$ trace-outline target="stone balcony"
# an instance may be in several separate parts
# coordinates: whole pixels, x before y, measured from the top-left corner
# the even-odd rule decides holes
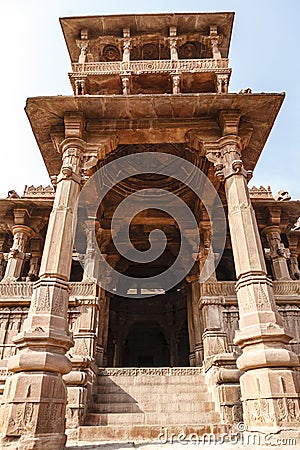
[[[191,59],[183,60],[151,60],[133,61],[125,62],[121,61],[105,62],[88,62],[82,64],[78,63],[72,63],[72,70],[73,74],[96,74],[100,75],[115,74],[127,74],[158,73],[167,73],[190,72],[194,73],[199,72],[206,72],[211,71],[216,72],[220,71],[223,73],[224,69],[229,69],[228,66],[229,61],[226,57],[222,59],[199,59],[195,60]]]
[[[205,59],[151,60],[129,61],[96,62],[72,63],[72,71],[69,75],[70,79],[75,95],[86,94],[114,94],[159,93],[164,93],[213,92],[224,93],[228,92],[228,86],[231,70],[228,66],[229,62],[228,58],[217,59],[211,58]]]

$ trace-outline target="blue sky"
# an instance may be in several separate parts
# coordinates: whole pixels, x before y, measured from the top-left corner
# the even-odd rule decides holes
[[[0,80],[1,92],[1,172],[0,197],[6,197],[8,190],[13,189],[22,195],[25,184],[45,185],[49,184],[49,179],[24,110],[27,97],[49,95],[73,95],[66,72],[70,71],[70,63],[58,19],[66,16],[129,13],[233,11],[236,12],[230,54],[230,65],[233,70],[230,86],[230,92],[238,92],[241,88],[250,87],[255,92],[286,92],[286,99],[249,185],[271,185],[274,193],[283,188],[288,190],[294,199],[300,199],[299,169],[300,165],[300,147],[298,134],[300,123],[299,42],[300,4],[299,0],[254,0],[250,1],[236,0],[200,0],[139,2],[135,0],[106,2],[93,0],[51,0],[47,2],[39,0],[11,0],[0,4],[0,15],[2,19],[2,39]]]

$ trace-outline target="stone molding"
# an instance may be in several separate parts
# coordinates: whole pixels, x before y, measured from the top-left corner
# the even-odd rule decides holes
[[[47,198],[45,199],[50,199],[54,198],[55,194],[53,187],[49,185],[45,187],[41,185],[37,187],[36,187],[32,185],[30,186],[26,185],[24,191],[24,195],[23,193],[22,198],[35,198],[42,199]]]
[[[169,376],[178,375],[182,376],[183,375],[187,375],[191,376],[196,375],[203,373],[202,367],[168,367],[164,368],[110,368],[98,369],[98,376],[133,376],[146,375],[150,376],[163,375]]]
[[[266,189],[264,186],[260,186],[258,189],[256,186],[251,187],[253,188],[249,188],[249,192],[251,200],[274,200],[273,194],[272,193],[271,188],[269,185]]]

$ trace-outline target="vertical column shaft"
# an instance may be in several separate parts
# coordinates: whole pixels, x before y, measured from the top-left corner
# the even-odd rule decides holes
[[[298,357],[292,352],[288,350],[286,345],[290,339],[284,330],[281,317],[277,311],[272,284],[267,277],[263,251],[253,208],[250,199],[246,181],[247,175],[241,159],[241,139],[236,135],[225,135],[216,143],[204,143],[207,158],[214,163],[216,173],[225,183],[225,190],[228,207],[228,219],[237,278],[236,288],[240,314],[239,329],[236,334],[236,342],[243,350],[242,354],[237,361],[238,367],[245,372],[240,381],[243,401],[244,415],[244,421],[250,430],[262,429],[266,426],[276,430],[284,428],[288,423],[289,427],[298,426],[296,418],[299,411],[299,397],[297,393],[299,380],[299,375],[293,370],[298,364]],[[233,116],[226,118],[226,114],[220,118],[224,129],[234,129]],[[293,403],[294,415],[289,412],[287,405]],[[281,413],[286,407],[286,415]]]
[[[199,308],[198,306],[198,302],[200,295],[200,286],[198,276],[191,276],[186,279],[190,284],[191,293],[189,309],[189,313],[191,317],[191,323],[193,331],[194,350],[193,350],[195,361],[195,366],[202,366],[203,355],[202,334],[203,329],[201,321]]]
[[[9,360],[8,367],[14,374],[8,378],[5,388],[1,430],[4,439],[19,438],[19,450],[31,448],[59,450],[63,448],[66,440],[65,430],[66,388],[61,376],[71,371],[71,363],[64,354],[74,344],[68,330],[67,314],[68,310],[68,281],[70,273],[73,247],[73,221],[81,180],[81,157],[86,144],[79,138],[66,138],[60,146],[63,160],[61,170],[57,180],[57,190],[49,222],[41,264],[40,279],[35,285],[28,317],[25,321],[23,330],[14,340],[20,352]]]

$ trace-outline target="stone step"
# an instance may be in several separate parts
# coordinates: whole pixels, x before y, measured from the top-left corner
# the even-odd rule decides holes
[[[108,413],[135,413],[142,412],[144,413],[153,412],[166,414],[179,412],[190,413],[196,412],[200,414],[208,412],[214,412],[214,403],[206,401],[198,402],[182,402],[178,401],[174,402],[165,402],[161,403],[159,399],[155,402],[153,398],[151,402],[145,402],[142,400],[137,403],[130,402],[112,403],[95,403],[91,405],[90,410],[91,412]]]
[[[207,387],[205,383],[194,385],[196,384],[160,384],[158,383],[154,385],[148,384],[135,384],[125,385],[112,383],[110,384],[97,384],[96,388],[96,392],[100,394],[103,393],[121,393],[125,391],[129,393],[138,392],[159,393],[184,393],[184,392],[193,394],[196,393],[203,393],[207,392]]]
[[[137,402],[125,402],[119,403],[115,402],[113,403],[95,403],[90,406],[89,410],[93,413],[139,413],[143,412],[140,407],[140,404],[137,404]]]
[[[185,375],[179,376],[160,376],[156,375],[152,376],[148,375],[144,375],[142,376],[102,376],[98,377],[98,384],[102,385],[107,384],[115,383],[119,385],[125,385],[140,384],[144,385],[149,384],[153,385],[158,384],[187,384],[201,384],[205,383],[205,375],[189,376]]]
[[[107,370],[108,375],[100,375],[93,398],[94,402],[90,405],[86,420],[86,425],[91,426],[109,427],[114,425],[118,429],[127,426],[165,426],[183,424],[216,424],[220,423],[219,413],[215,412],[215,404],[211,400],[211,395],[208,391],[204,375],[200,373],[185,374],[185,370],[180,376],[175,369],[176,374],[166,375],[163,370],[163,374],[155,373],[144,373],[147,369],[136,370],[120,370]]]
[[[131,393],[122,391],[118,392],[102,393],[98,393],[93,395],[93,399],[94,403],[135,403],[143,401],[144,404],[152,402],[157,398],[157,402],[162,403],[189,402],[193,401],[193,403],[207,401],[211,401],[211,394],[207,392],[199,392],[195,391],[192,394],[184,391],[179,393],[177,392],[161,393],[157,394],[153,392],[138,392],[133,389]]]
[[[125,425],[121,427],[107,426],[81,426],[76,429],[70,429],[66,431],[68,436],[68,441],[72,440],[77,441],[112,441],[117,442],[142,441],[152,441],[154,445],[156,443],[164,443],[165,438],[170,442],[172,433],[176,438],[181,432],[188,438],[190,435],[202,437],[206,435],[213,435],[217,437],[229,432],[229,428],[228,425],[208,424],[199,424],[195,425],[191,424],[187,425],[178,423],[180,424],[171,425],[166,428],[160,426],[150,425],[135,425],[131,426]],[[154,446],[152,450],[156,450]],[[160,441],[158,438],[160,434]]]
[[[139,425],[143,424],[145,420],[143,412],[136,412],[112,413],[108,414],[104,413],[96,413],[88,413],[86,417],[85,424],[88,425],[102,426],[113,425]]]
[[[219,420],[219,414],[215,412],[200,413],[198,412],[175,412],[161,413],[153,412],[141,413],[135,412],[137,413],[88,413],[86,419],[86,425],[103,426],[114,425],[117,427],[127,425],[158,425],[166,427],[171,425],[186,424],[184,425],[201,423],[212,424],[218,424]]]

